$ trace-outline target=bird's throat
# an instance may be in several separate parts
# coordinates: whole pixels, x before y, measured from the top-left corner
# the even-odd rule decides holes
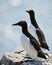
[[[38,25],[34,16],[30,16],[30,18],[32,25],[36,28],[38,28]]]

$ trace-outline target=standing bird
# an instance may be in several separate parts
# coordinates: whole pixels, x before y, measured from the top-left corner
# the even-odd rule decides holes
[[[40,58],[42,58],[47,59],[45,55],[42,51],[38,42],[28,31],[27,25],[26,21],[21,21],[12,25],[14,26],[18,25],[22,27],[22,32],[23,36],[22,34],[23,37],[21,38],[22,42],[21,40],[22,44],[22,45],[28,54],[28,56],[29,54],[32,59],[40,60]]]
[[[49,48],[45,39],[45,36],[43,32],[38,25],[35,18],[35,14],[33,10],[28,10],[30,11],[26,11],[30,16],[31,24],[29,28],[29,32],[31,32],[31,33],[35,38],[35,35],[38,42],[39,40],[40,46],[44,49],[50,50],[49,49]]]

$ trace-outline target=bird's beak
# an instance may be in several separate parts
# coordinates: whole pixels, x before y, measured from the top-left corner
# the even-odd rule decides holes
[[[12,26],[15,26],[20,24],[18,23],[14,23],[16,24],[12,24]]]
[[[26,12],[30,13],[29,12],[29,11],[26,10]]]

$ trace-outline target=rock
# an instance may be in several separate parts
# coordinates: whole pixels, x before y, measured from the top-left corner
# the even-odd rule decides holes
[[[52,65],[52,54],[48,55],[51,57],[46,61],[40,61],[32,60],[29,55],[24,51],[26,50],[22,50],[22,51],[12,53],[8,53],[4,55],[3,56],[0,61],[0,65]],[[42,60],[42,59],[41,58],[41,60]]]

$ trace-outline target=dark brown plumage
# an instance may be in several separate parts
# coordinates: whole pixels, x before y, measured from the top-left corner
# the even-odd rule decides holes
[[[28,32],[27,25],[26,21],[21,21],[15,24],[13,24],[13,26],[18,25],[22,27],[22,31],[24,35],[25,34],[30,40],[31,45],[34,47],[34,50],[35,48],[38,54],[36,55],[41,58],[47,59],[45,55],[41,49],[39,44],[37,40]],[[31,51],[30,50],[30,52],[31,52]],[[32,54],[33,54],[33,53],[32,52]]]
[[[47,44],[44,33],[43,32],[38,25],[35,18],[35,12],[32,10],[28,10],[30,11],[25,11],[29,13],[30,17],[31,23],[36,29],[36,33],[38,37],[41,47],[45,49],[49,50],[49,46]]]

